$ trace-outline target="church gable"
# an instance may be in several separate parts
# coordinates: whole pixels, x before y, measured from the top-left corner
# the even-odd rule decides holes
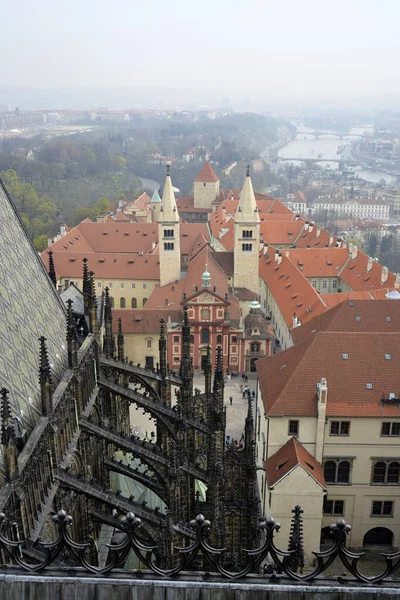
[[[199,304],[226,304],[229,302],[223,300],[215,294],[209,291],[205,292],[199,292],[198,295],[191,299],[190,300],[188,304],[194,303]]]

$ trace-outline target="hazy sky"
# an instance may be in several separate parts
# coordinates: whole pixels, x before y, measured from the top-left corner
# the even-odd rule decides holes
[[[58,88],[82,87],[95,88],[144,87],[193,88],[200,91],[213,90],[222,97],[238,99],[261,97],[272,102],[284,99],[288,102],[319,97],[377,97],[400,94],[399,64],[400,60],[400,0],[301,0],[233,0],[204,0],[197,2],[178,0],[22,0],[16,2],[2,1],[2,32],[0,37],[1,67],[0,85],[11,87]]]

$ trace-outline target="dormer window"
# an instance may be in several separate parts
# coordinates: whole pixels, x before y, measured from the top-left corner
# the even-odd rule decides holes
[[[252,336],[259,336],[260,334],[259,329],[256,329],[256,328],[252,330]]]

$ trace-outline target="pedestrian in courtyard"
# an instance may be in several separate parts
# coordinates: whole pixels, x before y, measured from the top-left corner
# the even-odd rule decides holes
[[[229,397],[230,404],[232,407],[233,397],[232,396]]]

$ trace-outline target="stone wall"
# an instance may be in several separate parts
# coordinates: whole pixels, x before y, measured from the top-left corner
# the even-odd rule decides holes
[[[294,584],[285,578],[273,583],[263,584],[256,576],[251,582],[219,581],[212,581],[200,573],[189,581],[185,581],[183,575],[177,580],[160,580],[147,578],[144,573],[141,578],[128,579],[122,575],[104,578],[82,576],[66,577],[59,572],[53,572],[51,576],[45,575],[27,575],[10,572],[0,574],[0,600],[52,600],[56,598],[62,600],[135,600],[346,600],[352,598],[359,600],[378,600],[390,598],[399,598],[400,587],[389,583],[377,587],[365,585],[346,585],[334,579],[325,579],[312,584]]]

